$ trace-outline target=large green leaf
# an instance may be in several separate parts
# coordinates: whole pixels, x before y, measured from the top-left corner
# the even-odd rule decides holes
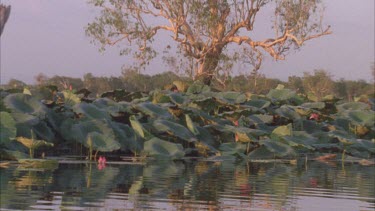
[[[246,95],[244,93],[236,92],[218,92],[215,97],[218,101],[222,103],[231,105],[244,103],[247,99]]]
[[[272,115],[270,115],[264,114],[266,115],[260,114],[253,114],[255,115],[251,115],[248,117],[251,122],[255,124],[269,124],[273,122],[274,118]]]
[[[289,125],[280,126],[274,129],[271,135],[271,137],[277,136],[278,137],[287,136],[291,136],[292,134],[292,124],[287,124]]]
[[[115,122],[111,122],[110,125],[111,125],[115,135],[116,139],[121,145],[121,150],[125,151],[128,150],[132,151],[134,153],[139,153],[143,148],[144,141],[137,135],[133,129],[127,125],[120,123]]]
[[[149,102],[144,102],[146,103],[142,103],[134,105],[134,108],[139,111],[154,118],[160,117],[161,118],[172,118],[172,116],[166,108],[160,106]]]
[[[155,137],[145,142],[144,147],[144,152],[146,153],[150,156],[160,158],[164,158],[177,159],[182,158],[185,154],[182,145],[165,141]]]
[[[14,119],[16,123],[17,132],[17,136],[21,136],[29,138],[31,138],[31,134],[30,131],[32,130],[42,139],[52,142],[54,139],[54,134],[52,130],[47,124],[48,123],[33,115],[25,113],[11,113],[11,114]]]
[[[81,100],[77,95],[70,91],[62,91],[63,99],[62,98],[65,107],[71,108],[72,107],[76,104],[81,102]]]
[[[199,133],[199,132],[195,125],[188,114],[186,114],[185,117],[187,127],[194,135],[198,135]]]
[[[115,140],[113,135],[111,134],[104,134],[100,133],[93,131],[95,132],[92,132],[88,133],[86,140],[84,144],[85,146],[93,149],[98,151],[105,152],[109,152],[120,149],[121,146],[120,143]]]
[[[168,95],[170,98],[171,102],[172,102],[177,105],[181,105],[186,103],[187,102],[187,98],[185,97],[180,93],[171,92],[171,93],[168,94]]]
[[[336,107],[339,112],[347,110],[363,110],[368,109],[371,107],[367,104],[362,102],[347,102],[349,103],[345,103],[337,105],[336,106]]]
[[[246,105],[255,107],[260,109],[264,109],[270,106],[271,104],[272,103],[268,100],[259,99],[256,99],[252,100],[245,102]]]
[[[247,149],[248,144],[244,143],[236,142],[232,142],[230,143],[224,143],[220,145],[219,149],[221,152],[223,156],[233,155],[237,156],[244,157]]]
[[[279,141],[271,139],[266,139],[264,140],[260,140],[259,143],[264,146],[271,152],[273,153],[278,157],[295,156],[295,151],[289,145],[282,143]]]
[[[276,101],[282,101],[289,100],[297,96],[295,91],[288,89],[271,89],[267,95],[266,96],[270,99]]]
[[[82,114],[86,117],[93,119],[109,119],[111,118],[109,114],[105,109],[101,109],[94,105],[94,104],[82,102],[77,104],[73,107],[73,110],[75,113]]]
[[[300,105],[301,107],[311,109],[321,109],[325,108],[325,103],[323,102],[306,102],[308,103],[304,103]]]
[[[266,146],[262,145],[261,146],[255,149],[248,154],[248,158],[251,159],[273,159],[275,158],[275,154],[271,151]]]
[[[4,103],[6,107],[10,109],[14,112],[24,113],[31,114],[37,114],[35,115],[43,114],[46,107],[40,102],[36,100],[36,99],[29,95],[18,93],[14,94],[10,94],[4,98]]]
[[[284,105],[279,108],[275,110],[276,113],[282,117],[284,117],[288,119],[293,120],[300,119],[301,117],[295,110],[293,107],[285,105]]]
[[[94,132],[105,135],[108,139],[113,139],[115,138],[113,130],[110,127],[107,123],[107,122],[99,120],[87,120],[85,121],[80,121],[72,125],[70,133],[71,133],[71,136],[74,140],[79,142],[88,146],[86,141],[89,133]]]
[[[203,84],[203,83],[196,82],[189,86],[189,87],[186,92],[188,94],[197,94],[201,93],[210,92],[211,90],[209,86]]]
[[[142,125],[135,116],[131,116],[129,119],[131,124],[131,126],[138,135],[143,138],[147,140],[153,137],[153,135],[146,130],[144,128]]]
[[[349,111],[341,112],[339,116],[344,117],[348,119],[353,123],[356,125],[361,125],[371,127],[375,125],[375,112],[371,110],[347,110]]]
[[[182,139],[189,142],[195,142],[196,140],[196,138],[192,132],[191,132],[185,127],[184,126],[177,123],[166,120],[160,119],[157,120],[153,122],[153,127],[159,132],[166,132],[169,134]]]
[[[0,112],[0,132],[1,130],[0,137],[0,145],[4,144],[9,142],[16,137],[16,132],[17,134],[16,127],[16,123],[12,116],[9,113],[5,112]]]

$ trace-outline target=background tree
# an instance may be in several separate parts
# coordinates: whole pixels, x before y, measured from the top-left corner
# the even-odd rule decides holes
[[[1,36],[6,23],[10,15],[11,10],[11,6],[10,5],[8,6],[3,5],[5,4],[0,4],[0,36]]]
[[[287,52],[294,48],[300,48],[305,41],[332,33],[329,27],[322,27],[322,16],[323,6],[320,0],[207,0],[203,1],[189,0],[131,0],[127,1],[113,0],[90,0],[92,4],[101,8],[101,15],[86,27],[87,34],[101,44],[103,51],[106,46],[116,45],[125,40],[129,45],[120,52],[124,54],[133,54],[134,58],[138,61],[140,66],[148,64],[149,60],[157,56],[153,43],[157,38],[170,36],[177,44],[177,48],[188,58],[194,58],[194,79],[201,78],[206,84],[210,84],[212,78],[216,75],[221,59],[232,54],[229,44],[236,44],[244,46],[248,51],[253,51],[256,57],[265,53],[277,60],[283,60]],[[272,8],[274,20],[269,27],[274,29],[274,34],[257,41],[254,29],[256,18],[261,10]],[[132,44],[136,44],[139,48],[135,50]],[[162,45],[159,41],[157,45]]]
[[[44,73],[40,73],[34,77],[36,81],[37,85],[42,85],[46,84],[46,83],[48,80],[49,79],[48,76],[47,77]]]
[[[289,78],[288,76],[288,81],[287,86],[291,89],[296,91],[297,93],[304,94],[305,92],[303,85],[303,79],[301,77],[295,76],[290,76]]]
[[[15,79],[14,80],[13,78],[9,80],[6,86],[6,88],[11,89],[22,89],[28,85],[22,81]]]
[[[316,101],[321,101],[324,96],[331,94],[333,94],[333,82],[332,77],[329,73],[324,70],[315,70],[313,75],[307,72],[304,73],[303,82],[302,80],[304,90],[310,99]]]

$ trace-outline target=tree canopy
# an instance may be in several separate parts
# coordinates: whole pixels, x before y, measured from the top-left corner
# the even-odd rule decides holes
[[[102,48],[119,44],[123,42],[129,44],[120,52],[124,54],[133,54],[141,66],[146,64],[156,56],[155,46],[165,42],[166,48],[170,48],[170,43],[165,41],[165,31],[177,45],[178,50],[187,58],[193,59],[193,78],[203,78],[206,83],[210,83],[223,59],[234,55],[227,46],[231,44],[237,44],[242,47],[235,47],[237,53],[244,49],[246,54],[241,53],[239,58],[246,59],[253,65],[255,70],[259,69],[262,61],[263,55],[267,54],[277,60],[283,60],[288,52],[292,49],[299,49],[306,41],[326,35],[331,33],[330,27],[322,23],[324,6],[320,0],[136,0],[90,0],[92,4],[101,8],[101,14],[91,23],[86,28],[87,35],[91,36],[93,40],[101,44]],[[274,33],[259,40],[260,33],[254,28],[268,24]],[[266,23],[267,13],[272,13],[272,19],[270,23]],[[156,35],[163,34],[163,39]],[[156,44],[156,40],[162,41]],[[139,48],[133,48],[134,44]]]

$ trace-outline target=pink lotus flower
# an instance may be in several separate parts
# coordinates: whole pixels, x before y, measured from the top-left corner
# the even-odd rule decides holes
[[[309,118],[310,120],[314,120],[318,121],[319,119],[319,114],[316,113],[312,113]]]
[[[106,166],[106,158],[104,156],[100,156],[98,160],[98,169],[101,170],[105,168]]]

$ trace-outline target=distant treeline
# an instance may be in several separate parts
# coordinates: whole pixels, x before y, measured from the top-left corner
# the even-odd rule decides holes
[[[268,78],[261,74],[242,75],[224,78],[215,82],[210,86],[215,89],[221,91],[231,91],[248,92],[256,94],[267,94],[270,89],[275,88],[278,84],[282,84],[286,87],[315,100],[321,100],[324,96],[331,95],[349,101],[354,101],[356,98],[363,97],[375,98],[374,82],[370,83],[364,80],[356,80],[358,81],[339,79],[341,80],[333,80],[331,75],[326,70],[315,70],[313,74],[305,72],[302,77],[296,76],[290,76],[286,82],[278,79]],[[37,83],[34,85],[28,85],[21,81],[12,78],[6,85],[2,85],[2,89],[21,89],[25,87],[34,88],[40,86],[55,85],[60,90],[70,89],[79,90],[85,88],[91,92],[91,97],[95,97],[100,95],[105,92],[117,89],[122,89],[132,92],[137,91],[148,92],[155,89],[163,89],[167,88],[175,81],[183,81],[189,83],[193,82],[191,78],[178,75],[172,72],[166,72],[154,75],[141,74],[136,71],[124,71],[120,77],[96,77],[90,73],[85,74],[82,79],[63,76],[58,76],[48,77],[41,73],[34,77]]]

